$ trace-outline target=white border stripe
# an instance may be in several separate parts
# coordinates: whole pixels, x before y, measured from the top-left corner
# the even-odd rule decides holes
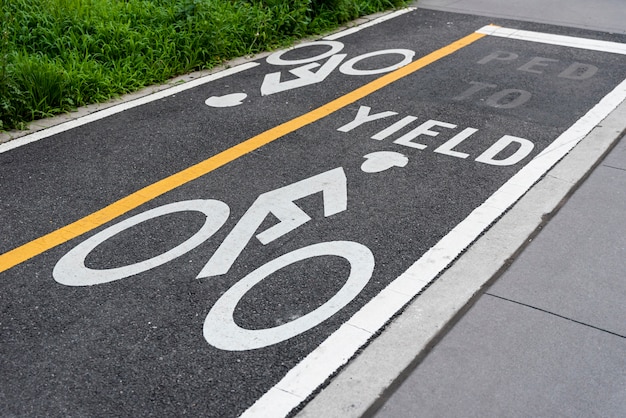
[[[488,25],[476,31],[476,32],[493,36],[506,38],[568,47],[620,54],[626,54],[626,44],[607,41],[597,40],[536,32],[499,27],[492,25]]]
[[[563,133],[556,140],[512,177],[507,182],[422,256],[416,262],[365,305],[349,320],[293,368],[271,389],[242,414],[241,418],[282,417],[288,414],[309,396],[354,355],[371,337],[445,269],[490,225],[520,198],[551,168],[587,135],[626,98],[626,79]]]
[[[417,9],[416,7],[410,7],[408,8],[402,9],[373,20],[371,21],[345,30],[325,37],[322,39],[327,40],[335,40],[355,33],[361,30],[375,25],[399,16]]]
[[[21,137],[0,144],[0,154],[16,148],[72,129],[107,117],[144,104],[161,99],[224,77],[226,77],[255,67],[261,64],[254,62],[250,62],[234,67],[203,77],[130,101],[116,105],[110,107],[82,117]]]

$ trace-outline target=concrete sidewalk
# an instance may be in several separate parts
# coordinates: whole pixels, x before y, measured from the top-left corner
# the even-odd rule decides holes
[[[375,414],[376,417],[468,417],[577,416],[626,417],[626,261],[626,140],[622,139],[508,269],[475,303],[389,397]],[[626,4],[620,0],[577,1],[422,0],[418,7],[556,24],[615,33],[626,33]]]
[[[437,10],[526,21],[587,29],[611,33],[626,34],[626,5],[623,0],[484,0],[420,0],[415,3],[418,8]]]

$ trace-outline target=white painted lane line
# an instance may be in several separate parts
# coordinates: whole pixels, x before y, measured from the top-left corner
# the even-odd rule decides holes
[[[621,54],[626,54],[626,44],[606,41],[552,34],[529,31],[506,28],[491,25],[481,28],[476,32],[498,37],[562,46],[574,48]]]
[[[408,7],[383,16],[358,26],[353,27],[337,33],[327,36],[322,39],[327,40],[335,40],[355,33],[361,31],[361,30],[375,25],[413,11],[417,9],[416,7]]]
[[[309,396],[352,357],[386,323],[445,269],[449,266],[456,257],[469,246],[500,216],[519,199],[550,169],[573,148],[619,105],[626,100],[626,80],[624,80],[581,118],[556,139],[553,143],[525,166],[490,197],[421,257],[417,261],[362,308],[345,324],[332,334],[318,347],[287,373],[285,377],[241,415],[245,418],[260,417],[284,417]]]
[[[72,129],[107,117],[126,110],[152,102],[196,87],[255,67],[261,64],[254,62],[250,62],[234,67],[203,77],[137,99],[107,108],[102,110],[34,133],[0,144],[0,154],[19,147]]]
[[[330,382],[329,386],[322,391],[295,416],[302,418],[334,417],[349,418],[359,418],[369,416],[373,406],[380,397],[403,372],[410,370],[417,355],[432,342],[449,321],[467,304],[516,252],[541,223],[543,215],[552,212],[579,181],[620,137],[626,125],[626,101],[624,101],[583,139],[570,153],[561,160],[500,219],[495,222],[474,244],[421,295],[408,305],[405,311],[398,317]]]

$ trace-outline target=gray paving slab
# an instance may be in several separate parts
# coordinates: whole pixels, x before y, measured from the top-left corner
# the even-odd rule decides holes
[[[526,417],[532,416],[591,417],[622,417],[626,408],[626,339],[527,307],[490,296],[483,296],[429,355],[377,413],[376,418],[431,417]]]
[[[516,0],[421,0],[417,3],[420,8],[426,8],[496,17],[506,18],[598,30],[615,33],[626,33],[626,4],[621,0],[595,0],[591,3],[587,0],[526,0],[522,1]]]
[[[596,169],[588,179],[503,276],[489,289],[489,293],[543,309],[626,337],[626,283],[623,279],[626,268],[626,237],[623,233],[626,229],[626,170],[610,167],[604,164]]]

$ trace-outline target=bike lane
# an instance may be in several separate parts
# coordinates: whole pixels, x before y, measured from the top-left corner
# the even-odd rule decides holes
[[[260,60],[258,66],[1,154],[3,168],[3,225],[9,225],[1,246],[3,253],[132,194],[143,204],[122,210],[121,217],[2,272],[3,374],[7,380],[3,409],[16,413],[129,414],[185,413],[232,417],[243,412],[312,353],[330,370],[319,372],[319,384],[306,377],[303,392],[287,395],[285,411],[305,397],[371,336],[550,167],[538,154],[557,160],[585,129],[591,129],[608,109],[623,100],[624,56],[620,45],[595,42],[611,52],[580,48],[580,39],[568,46],[544,44],[550,37],[521,33],[543,41],[502,38],[512,34],[492,27],[481,17],[447,22],[442,13],[420,11],[405,14],[352,35]],[[222,155],[214,170],[155,192],[132,193],[208,157]],[[417,71],[395,79],[394,72],[368,74],[395,64],[411,54],[427,58]],[[265,145],[226,155],[219,153],[252,138]],[[199,238],[168,258],[163,253],[192,237]],[[367,82],[391,76],[391,83],[378,89],[365,87]],[[123,219],[137,224],[113,236],[113,226]],[[338,343],[321,356],[319,346],[332,334]],[[379,50],[396,51],[350,63],[353,58]],[[94,249],[72,250],[95,233]],[[245,330],[270,330],[253,333],[231,328],[231,309],[235,322]],[[253,288],[252,270],[267,278]],[[435,52],[463,38],[454,51]],[[124,266],[140,266],[135,270],[101,271]],[[341,99],[363,87],[357,98]],[[324,81],[300,86],[302,79]],[[297,118],[292,127],[274,128]],[[243,283],[243,296],[232,296]],[[515,23],[534,30],[545,27]],[[138,264],[153,257],[152,265]]]

